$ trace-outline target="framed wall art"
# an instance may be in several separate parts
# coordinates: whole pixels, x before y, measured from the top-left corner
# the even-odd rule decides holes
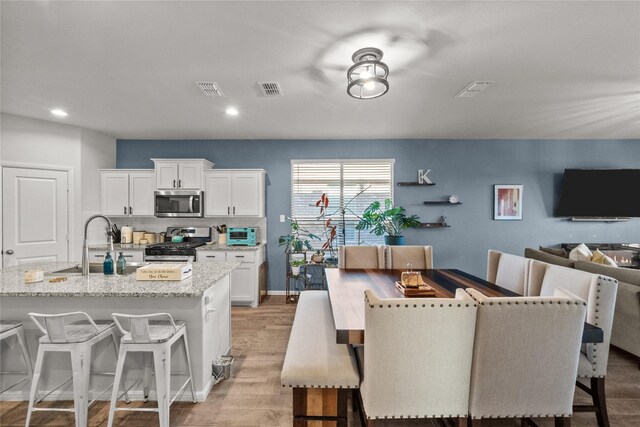
[[[522,206],[523,196],[523,185],[494,185],[494,220],[522,220],[523,216]]]

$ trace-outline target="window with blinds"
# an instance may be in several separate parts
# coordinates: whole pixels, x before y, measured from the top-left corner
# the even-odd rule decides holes
[[[332,219],[332,225],[337,225],[337,236],[335,240],[335,248],[339,245],[371,245],[384,243],[384,236],[377,236],[366,231],[355,230],[359,217],[373,201],[383,201],[388,198],[393,199],[393,159],[383,160],[292,160],[292,188],[291,207],[292,217],[296,219],[300,226],[321,237],[323,236],[323,220],[318,218],[321,210],[315,205],[323,193],[329,197],[329,205],[324,216]],[[310,242],[314,247],[320,249],[324,240]]]

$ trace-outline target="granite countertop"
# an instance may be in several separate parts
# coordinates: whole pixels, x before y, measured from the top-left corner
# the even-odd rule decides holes
[[[49,283],[49,279],[56,276],[45,276],[44,281],[35,283],[24,284],[24,272],[28,270],[42,270],[46,272],[71,267],[79,264],[74,262],[43,262],[12,267],[0,270],[0,297],[9,297],[13,296],[26,297],[201,297],[205,291],[211,288],[221,279],[237,268],[241,264],[236,262],[210,263],[193,263],[193,276],[181,281],[137,281],[134,273],[124,276],[106,276],[100,273],[92,273],[88,276],[68,276],[66,281],[54,283]]]
[[[147,245],[134,244],[126,244],[114,243],[114,251],[144,251]],[[109,251],[109,244],[104,244],[102,245],[92,245],[88,247],[90,251]]]
[[[201,251],[257,251],[261,248],[265,246],[264,244],[260,243],[255,246],[237,246],[235,245],[229,246],[225,244],[224,245],[217,243],[212,243],[196,248],[196,250]]]

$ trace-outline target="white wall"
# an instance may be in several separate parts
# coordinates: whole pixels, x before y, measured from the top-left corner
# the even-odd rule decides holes
[[[104,169],[115,168],[116,158],[116,146],[115,139],[86,129],[81,129],[81,192],[82,196],[81,205],[81,225],[89,217],[100,212],[101,197],[100,196],[100,176],[99,169]],[[88,240],[90,244],[100,244],[105,242],[104,228],[105,224],[102,220],[97,220],[89,226],[88,235]]]
[[[2,155],[2,164],[16,166],[26,165],[56,168],[68,168],[71,172],[70,192],[69,231],[71,243],[70,252],[70,259],[77,260],[81,259],[82,216],[83,210],[99,209],[99,198],[96,206],[94,192],[99,193],[100,182],[97,167],[112,167],[115,163],[115,139],[73,126],[2,113],[0,117],[1,124],[0,133],[0,151]],[[83,201],[83,191],[89,197],[87,201]]]

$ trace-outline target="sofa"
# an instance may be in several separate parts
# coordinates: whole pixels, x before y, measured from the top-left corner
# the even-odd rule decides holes
[[[548,263],[611,277],[619,281],[611,337],[611,344],[635,356],[640,369],[640,269],[634,269],[613,267],[586,261],[574,261],[561,256],[526,247],[524,257]]]

